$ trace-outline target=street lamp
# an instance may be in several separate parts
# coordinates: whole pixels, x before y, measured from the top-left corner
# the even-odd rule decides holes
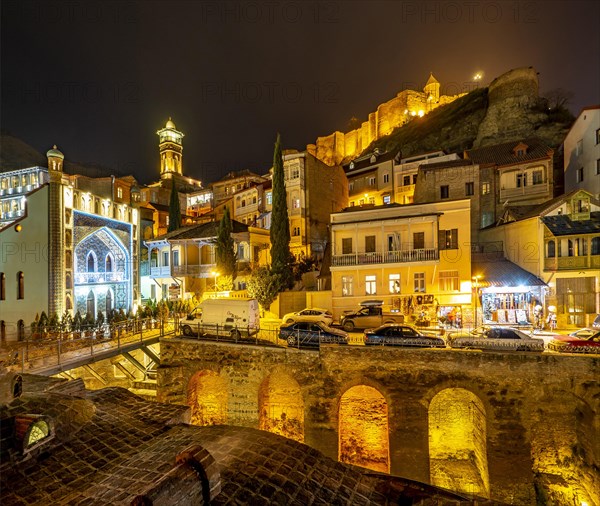
[[[218,271],[213,271],[212,270],[211,275],[213,275],[215,279],[214,286],[214,290],[216,293],[217,289],[217,279],[219,274]]]
[[[479,280],[480,276],[474,276],[474,281],[475,281],[474,285],[475,289],[475,306],[474,315],[475,321],[474,319],[475,324],[474,327],[477,328],[477,312],[478,292]]]

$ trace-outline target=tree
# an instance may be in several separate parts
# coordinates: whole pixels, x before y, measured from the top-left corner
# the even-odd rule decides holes
[[[262,266],[253,271],[247,283],[247,291],[250,296],[256,299],[263,308],[268,311],[271,305],[277,296],[280,290],[281,282],[280,275],[272,272],[267,266]]]
[[[180,227],[181,223],[181,215],[179,197],[178,192],[176,188],[175,182],[175,178],[173,176],[172,180],[172,184],[169,207],[169,216],[168,233],[176,230]]]
[[[278,292],[293,285],[293,275],[291,266],[293,259],[289,248],[290,238],[289,224],[287,204],[287,198],[284,179],[284,171],[281,147],[280,135],[278,134],[274,149],[273,170],[273,190],[272,213],[270,232],[271,247],[272,273],[279,275],[279,279],[281,283]]]
[[[568,104],[572,99],[574,97],[574,93],[568,90],[561,88],[556,88],[546,92],[543,97],[547,102],[548,108],[552,110],[555,109],[561,109],[566,108]]]
[[[225,206],[225,212],[219,223],[218,232],[216,242],[216,263],[218,272],[222,276],[231,276],[232,284],[237,274],[237,261],[234,242],[232,235],[233,230],[228,208]]]

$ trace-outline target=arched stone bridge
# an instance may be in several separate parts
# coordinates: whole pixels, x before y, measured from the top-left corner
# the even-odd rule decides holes
[[[597,416],[600,409],[600,357],[523,353],[488,353],[453,350],[420,350],[342,346],[323,347],[319,352],[280,348],[264,348],[166,338],[161,340],[161,365],[158,371],[158,401],[191,405],[192,423],[241,425],[273,431],[305,443],[338,460],[459,491],[472,493],[512,504],[577,504],[600,505],[600,423]]]

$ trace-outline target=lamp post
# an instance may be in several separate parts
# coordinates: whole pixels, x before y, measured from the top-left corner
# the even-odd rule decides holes
[[[217,289],[217,279],[219,274],[218,271],[212,271],[211,273],[214,277],[215,278],[214,285],[214,290],[216,293]]]
[[[475,324],[474,327],[477,328],[477,312],[478,292],[478,288],[479,276],[476,276],[473,278],[475,282],[474,284],[475,290],[475,301],[474,320]]]

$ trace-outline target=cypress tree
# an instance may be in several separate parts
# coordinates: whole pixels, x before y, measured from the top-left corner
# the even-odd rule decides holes
[[[172,181],[172,186],[170,198],[169,209],[169,222],[167,231],[170,232],[177,230],[181,224],[181,215],[179,198],[178,193],[176,189],[175,183],[175,179],[173,176]]]
[[[271,225],[270,229],[272,272],[280,276],[282,289],[291,287],[293,283],[292,260],[292,256],[289,248],[290,238],[289,224],[286,192],[284,180],[284,171],[282,155],[280,135],[278,133],[275,145],[273,164],[273,192]]]
[[[217,269],[222,276],[231,276],[233,282],[237,274],[237,262],[234,241],[232,237],[233,228],[229,213],[229,209],[225,206],[225,212],[219,223],[218,232],[216,242],[216,257]]]

